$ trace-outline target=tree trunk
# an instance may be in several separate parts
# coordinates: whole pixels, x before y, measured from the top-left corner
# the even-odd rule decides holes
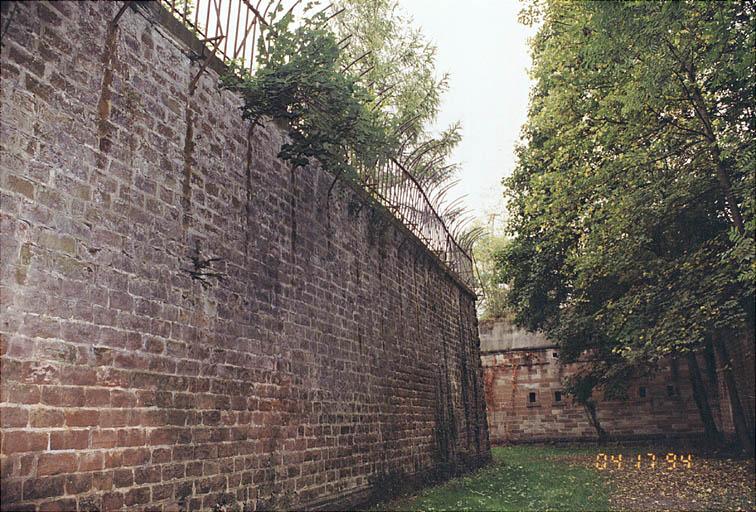
[[[721,152],[718,145],[715,140],[710,139],[712,155],[716,165],[717,177],[726,199],[726,203],[729,207],[733,224],[741,235],[745,235],[745,227],[737,200],[733,192],[729,176],[721,158]],[[711,137],[714,137],[713,132]]]
[[[706,388],[702,379],[700,369],[695,353],[688,351],[686,358],[689,370],[689,374],[693,392],[693,396],[697,406],[704,428],[705,436],[708,442],[718,444],[722,441],[721,435],[716,425],[709,402]]]
[[[749,454],[754,453],[754,443],[752,438],[753,432],[749,432],[743,408],[740,400],[736,382],[732,370],[732,363],[723,339],[714,339],[714,346],[722,365],[723,375],[728,392],[737,437],[741,447]]]
[[[597,415],[595,402],[590,400],[582,404],[588,416],[589,422],[596,430],[599,442],[603,441],[606,437],[607,433],[601,426]]]

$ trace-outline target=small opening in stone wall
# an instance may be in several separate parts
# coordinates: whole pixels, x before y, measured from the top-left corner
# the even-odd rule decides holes
[[[536,397],[537,399],[536,392],[530,392],[528,396],[528,402],[531,403],[536,403]]]
[[[558,352],[552,352],[552,354],[553,358],[557,359],[558,357]]]
[[[668,396],[671,397],[677,396],[678,392],[675,386],[673,385],[667,385],[666,387]]]
[[[555,391],[554,394],[554,401],[557,402],[561,402],[562,400],[562,391]]]
[[[641,398],[645,398],[647,395],[647,391],[645,386],[640,386],[639,389],[639,397]]]

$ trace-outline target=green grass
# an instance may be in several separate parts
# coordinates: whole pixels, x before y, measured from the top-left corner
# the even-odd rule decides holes
[[[597,472],[584,465],[569,465],[565,458],[583,455],[592,458],[595,454],[595,448],[528,446],[492,448],[493,462],[485,467],[466,476],[450,480],[443,484],[425,489],[414,496],[402,498],[378,505],[375,510],[436,511],[458,511],[561,510],[609,510],[607,484]]]

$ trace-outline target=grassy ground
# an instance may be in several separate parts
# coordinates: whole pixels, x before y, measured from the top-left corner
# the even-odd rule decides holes
[[[417,494],[377,505],[373,510],[432,511],[507,511],[516,510],[539,511],[543,510],[594,511],[623,510],[756,511],[753,459],[734,458],[723,453],[701,451],[689,446],[684,451],[666,446],[650,446],[561,447],[531,445],[492,448],[493,463],[473,473],[421,491]],[[665,455],[670,449],[687,454],[693,452],[690,467],[677,463],[673,470],[665,461]],[[602,467],[596,465],[598,452],[624,454],[622,466],[610,463]],[[648,462],[648,453],[659,453],[659,459],[652,469]],[[637,454],[642,454],[642,469],[635,468]]]
[[[577,511],[584,510],[609,510],[609,493],[605,481],[590,467],[554,462],[558,459],[580,456],[590,458],[595,456],[595,448],[563,448],[540,446],[513,446],[492,449],[493,463],[467,476],[453,479],[441,485],[426,489],[414,496],[407,497],[379,505],[375,510],[470,511],[561,510]]]

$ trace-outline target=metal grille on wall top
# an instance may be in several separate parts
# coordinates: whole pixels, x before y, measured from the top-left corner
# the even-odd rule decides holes
[[[438,207],[448,186],[443,186],[432,195],[396,158],[369,172],[358,173],[360,185],[377,201],[384,206],[413,233],[444,263],[446,267],[471,289],[476,289],[470,247],[474,236],[462,236],[461,223],[457,222],[456,238],[438,211]],[[161,4],[198,37],[208,50],[225,62],[232,60],[239,62],[247,70],[254,73],[256,44],[261,23],[265,27],[268,14],[279,8],[283,0],[158,0]],[[450,218],[458,221],[459,208],[446,207],[446,212],[456,212]],[[289,7],[292,11],[301,1],[296,0]]]

